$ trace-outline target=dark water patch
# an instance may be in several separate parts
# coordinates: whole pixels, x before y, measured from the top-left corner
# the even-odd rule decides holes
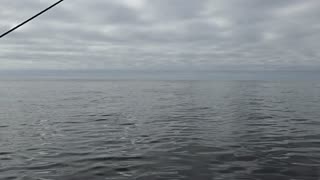
[[[320,174],[320,168],[318,167],[313,167],[297,166],[293,166],[289,168],[288,169],[281,172],[282,173],[285,175],[292,177],[301,178],[306,178],[306,179],[310,178],[314,178],[318,179]]]
[[[59,122],[57,123],[66,124],[81,124],[86,123],[88,122],[80,121],[62,121],[64,122]]]
[[[0,174],[0,178],[4,180],[15,180],[19,178],[16,176],[7,176],[1,177],[1,176]]]
[[[131,126],[136,124],[134,123],[122,123],[119,125],[124,126]]]
[[[119,115],[115,113],[113,114],[103,114],[98,116],[107,117],[111,117],[117,115]]]
[[[55,153],[51,154],[43,155],[43,157],[48,158],[64,158],[79,157],[83,157],[88,156],[94,153],[90,152],[58,152],[60,153]]]
[[[147,158],[140,156],[115,156],[111,157],[91,157],[87,159],[83,159],[76,162],[85,162],[83,161],[92,162],[99,162],[114,161],[118,162],[123,161],[127,161],[140,160],[144,160]]]
[[[251,114],[247,116],[244,116],[248,119],[246,120],[262,120],[269,119],[273,119],[273,117],[271,116],[266,116],[258,114]]]
[[[284,167],[280,169],[276,167],[270,167],[266,166],[264,167],[253,171],[254,174],[280,174],[281,170],[286,167]]]
[[[58,168],[68,167],[68,165],[64,163],[45,163],[43,164],[36,165],[30,166],[26,166],[26,169],[29,170],[46,170]]]
[[[246,125],[251,126],[255,126],[264,127],[262,126],[267,127],[274,125],[274,123],[249,123]]]
[[[110,166],[106,165],[105,165],[100,164],[94,165],[87,164],[86,167],[84,167],[77,171],[77,174],[87,174],[92,173],[96,174],[101,173],[110,173],[111,169]]]
[[[0,160],[5,161],[10,161],[14,159],[10,157],[9,157],[0,157]]]
[[[237,161],[253,161],[258,160],[258,157],[257,157],[253,155],[248,155],[246,156],[236,156],[235,159]]]
[[[118,172],[126,172],[130,171],[130,169],[126,167],[121,167],[113,169]]]
[[[219,172],[224,174],[226,173],[230,174],[228,173],[233,173],[237,171],[244,171],[247,169],[243,167],[239,167],[235,166],[233,167],[229,167],[225,169],[219,170]]]
[[[236,161],[236,157],[235,157],[234,153],[230,153],[226,152],[227,153],[221,153],[218,155],[216,155],[216,159],[221,162],[234,161]]]
[[[293,118],[295,119],[290,119],[291,121],[298,122],[304,122],[309,121],[309,119],[299,118]]]
[[[101,119],[96,119],[93,121],[99,121],[97,122],[102,121],[107,121],[111,119],[103,118],[99,118]]]

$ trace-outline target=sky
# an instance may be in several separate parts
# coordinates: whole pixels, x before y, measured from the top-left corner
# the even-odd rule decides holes
[[[320,0],[314,0],[152,0],[66,0],[59,5],[45,14],[0,40],[0,70],[146,70],[163,70],[182,71],[199,70],[203,71],[220,70],[308,70],[313,69],[320,70]],[[0,13],[0,33],[4,32],[57,1],[55,0],[1,0]]]

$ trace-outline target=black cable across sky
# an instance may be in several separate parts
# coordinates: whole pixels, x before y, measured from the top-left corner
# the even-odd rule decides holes
[[[12,32],[19,28],[25,24],[39,16],[49,10],[54,7],[60,3],[64,1],[65,0],[61,0],[57,2],[45,9],[35,15],[34,16],[19,24],[8,31],[4,33],[1,36],[0,34],[0,39]]]

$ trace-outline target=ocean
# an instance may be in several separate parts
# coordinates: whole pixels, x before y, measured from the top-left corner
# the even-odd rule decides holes
[[[284,80],[169,80],[95,80],[40,79],[36,80],[0,80],[0,180],[18,179],[25,180],[133,180],[190,180],[229,180],[233,179],[290,180],[296,179],[313,180],[320,180],[320,81]]]

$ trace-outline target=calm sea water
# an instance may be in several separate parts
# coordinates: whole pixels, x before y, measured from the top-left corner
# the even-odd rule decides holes
[[[203,180],[212,179],[282,179],[320,180],[320,82],[294,81],[130,81],[59,80],[41,81],[9,81],[2,80],[0,84],[0,179],[79,180],[77,179],[96,180],[104,179],[117,180],[135,179],[140,180],[177,179]]]

